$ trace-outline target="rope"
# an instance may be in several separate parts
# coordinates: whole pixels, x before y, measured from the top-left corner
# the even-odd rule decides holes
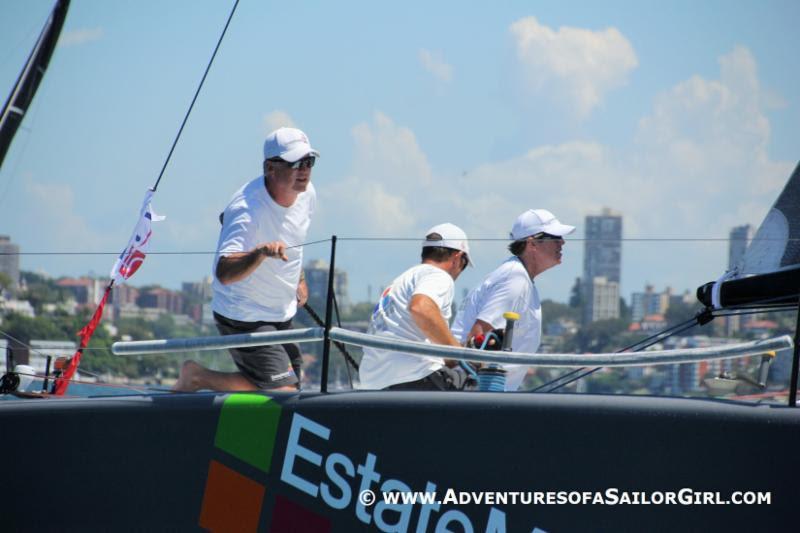
[[[23,252],[0,252],[0,256],[54,256],[111,255],[118,256],[120,251],[51,251]],[[625,241],[652,242],[707,242],[726,241],[729,239],[719,239],[711,238],[705,239],[693,238],[689,239],[667,238],[623,238],[612,242]],[[337,240],[372,242],[378,241],[393,242],[399,242],[403,241],[414,242],[422,241],[417,237],[342,237]],[[217,250],[202,250],[200,251],[147,251],[148,255],[214,255]],[[327,238],[290,246],[286,248],[296,248],[329,242],[332,240]],[[509,242],[509,238],[470,238],[469,241]],[[570,241],[611,242],[607,240],[597,239],[570,239]],[[773,300],[766,299],[759,302],[768,303]],[[794,240],[800,242],[800,238],[788,240]]]
[[[619,350],[617,353],[622,353],[630,350],[635,351],[640,351],[673,334],[672,331],[691,323],[693,325],[697,322],[696,316],[677,325],[668,327],[668,328]],[[543,388],[548,387],[564,379],[566,379],[584,370],[587,367],[582,367],[573,370],[563,375],[557,377],[529,391],[533,393],[541,391]],[[545,392],[550,392],[564,385],[560,385],[552,389]],[[636,347],[645,342],[645,346],[637,349]],[[592,372],[597,371],[595,368]]]
[[[67,256],[78,255],[76,256],[89,255],[109,255],[118,256],[120,251],[110,252],[68,252],[0,252],[0,256],[58,256],[60,255]],[[148,251],[146,255],[213,255],[217,253],[215,249],[214,251]],[[330,242],[331,238],[327,238],[285,247],[288,249],[297,248],[323,243]]]
[[[90,385],[100,387],[113,388],[130,389],[145,393],[156,391],[157,392],[173,392],[168,389],[159,389],[149,388],[145,386],[141,386],[125,384],[118,384],[103,382],[96,382],[73,378],[68,380],[67,381],[71,384],[77,384]],[[11,372],[21,376],[28,376],[37,379],[47,379],[52,380],[55,376],[52,374],[48,376],[44,374],[35,373],[29,374],[30,373]],[[82,371],[82,373],[89,374],[88,372]]]
[[[332,291],[332,299],[334,307],[334,310],[338,327],[341,328],[342,326],[341,322],[339,309],[335,291]],[[349,384],[351,389],[353,388],[352,377],[350,370],[350,366],[345,364],[347,372]]]
[[[188,109],[164,163],[155,184],[152,189],[154,193],[158,187],[184,128],[206,78],[234,14],[240,0],[236,0],[214,50]]]

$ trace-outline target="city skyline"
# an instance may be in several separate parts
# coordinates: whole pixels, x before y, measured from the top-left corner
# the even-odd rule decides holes
[[[655,6],[612,1],[603,4],[511,1],[494,6],[411,2],[398,11],[384,5],[318,4],[306,7],[253,2],[240,5],[152,204],[167,220],[154,225],[152,252],[179,252],[184,255],[151,254],[134,282],[177,287],[184,279],[198,279],[210,273],[220,212],[235,189],[260,173],[260,146],[267,131],[281,124],[302,127],[323,155],[313,172],[320,202],[308,236],[313,241],[340,236],[337,264],[349,273],[354,300],[366,299],[366,288],[382,286],[419,257],[416,242],[428,227],[446,221],[460,225],[473,240],[476,265],[457,280],[457,290],[472,287],[506,256],[504,239],[515,217],[528,208],[545,208],[579,229],[564,249],[564,264],[538,278],[543,297],[565,302],[575,278],[581,276],[583,217],[607,205],[626,216],[622,295],[650,283],[690,289],[718,277],[726,269],[727,228],[760,223],[799,158],[800,75],[786,51],[800,48],[800,39],[790,23],[800,15],[798,3],[777,0],[756,5],[749,2],[676,2]],[[74,0],[47,75],[0,172],[0,231],[14,236],[25,252],[79,252],[84,255],[23,256],[22,268],[60,275],[107,272],[130,234],[145,189],[153,184],[233,3],[208,1],[131,4]],[[0,93],[9,91],[53,2],[10,0],[0,8]],[[303,40],[287,25],[270,26],[269,39],[261,38],[270,20],[303,20]],[[329,259],[328,245],[307,246],[307,259]],[[268,53],[279,43],[292,43],[293,54]],[[344,237],[407,239],[411,241],[355,241]]]
[[[9,235],[0,235],[0,272],[29,272],[52,279],[73,278],[109,279],[107,274],[91,271],[82,273],[55,275],[40,269],[25,269],[20,267],[21,259],[26,255]],[[728,269],[732,268],[742,256],[755,231],[752,225],[747,224],[730,229],[728,243]],[[344,290],[345,302],[352,303],[371,302],[370,293],[381,293],[373,286],[365,285],[363,293],[368,297],[354,300],[350,297],[350,284],[348,272],[337,267],[336,289],[338,294]],[[137,282],[137,278],[126,282],[122,286],[138,288],[152,286],[185,291],[187,285],[204,282],[213,278],[211,273],[194,280],[182,280],[175,285],[147,282]],[[610,251],[619,254],[622,244],[626,239],[609,238],[597,232],[596,236],[595,255],[602,256]],[[589,263],[585,254],[581,278],[584,282],[582,291],[590,290],[586,287],[587,272],[608,275],[609,261],[602,261],[596,264]],[[304,258],[304,270],[324,270],[327,275],[328,263],[325,259],[313,258]],[[640,287],[634,287],[627,298],[621,290],[617,291],[629,306],[634,306],[636,296],[641,288],[653,287],[653,283],[648,280]],[[599,218],[608,215],[622,219],[623,215],[604,207],[600,215],[587,215],[586,219]],[[609,278],[619,283],[622,260],[618,256],[619,264],[611,267],[614,271]],[[677,288],[676,294],[694,291],[695,287]],[[584,254],[586,248],[593,248],[590,244],[593,239],[579,239],[584,243]],[[550,299],[564,304],[569,299],[569,295],[564,300]],[[466,293],[470,288],[462,286],[462,292]],[[666,290],[676,289],[666,284]],[[11,275],[12,280],[18,279]],[[314,283],[323,283],[318,280]]]

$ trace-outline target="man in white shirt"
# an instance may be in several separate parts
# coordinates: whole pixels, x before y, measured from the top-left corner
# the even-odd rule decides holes
[[[300,129],[280,128],[267,136],[264,146],[263,175],[242,186],[233,196],[221,217],[222,227],[215,256],[212,307],[218,330],[224,335],[290,329],[297,307],[306,304],[308,290],[302,275],[302,248],[316,204],[316,193],[311,181],[311,170],[319,153],[311,147],[308,138]],[[174,389],[179,391],[212,390],[298,390],[301,362],[299,347],[294,344],[229,349],[239,371],[230,373],[209,370],[192,361],[185,361]]]
[[[543,209],[531,209],[521,214],[514,223],[510,236],[512,241],[508,248],[513,255],[485,278],[479,286],[472,290],[464,300],[452,327],[452,334],[464,343],[477,336],[484,335],[494,329],[506,327],[503,313],[511,311],[520,314],[520,319],[515,323],[511,351],[533,353],[538,349],[541,339],[541,327],[542,319],[540,298],[533,279],[543,272],[561,263],[564,236],[573,232],[576,227],[560,223],[552,213]],[[506,370],[506,390],[518,390],[529,368],[523,365],[503,365]]]
[[[454,292],[454,281],[470,262],[468,241],[465,233],[454,224],[446,223],[431,227],[422,243],[422,262],[401,274],[384,290],[371,318],[368,333],[393,338],[444,345],[461,346],[460,342],[449,332],[449,322]],[[359,376],[362,389],[421,390],[460,390],[465,386],[466,373],[439,357],[413,355],[397,351],[369,348],[364,348],[364,355],[360,364]]]

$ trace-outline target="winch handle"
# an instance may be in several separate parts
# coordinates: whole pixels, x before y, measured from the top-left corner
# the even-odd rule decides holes
[[[513,312],[504,312],[503,317],[506,321],[505,331],[503,341],[502,347],[502,351],[512,351],[512,343],[514,324],[516,321],[520,319],[520,314]]]

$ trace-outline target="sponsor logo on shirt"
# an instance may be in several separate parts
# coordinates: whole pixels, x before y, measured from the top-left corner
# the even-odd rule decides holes
[[[388,286],[383,292],[379,301],[376,305],[373,311],[372,317],[373,319],[377,317],[381,309],[383,309],[385,313],[392,299],[389,296],[392,286]]]

